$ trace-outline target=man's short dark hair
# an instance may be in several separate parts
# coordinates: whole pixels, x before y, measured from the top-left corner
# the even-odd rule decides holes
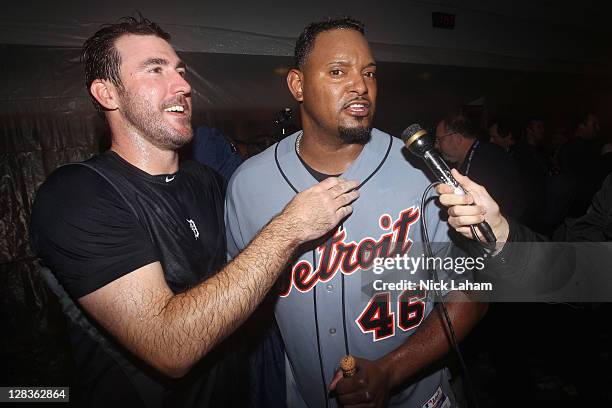
[[[497,131],[499,135],[505,139],[511,135],[514,140],[518,140],[518,136],[519,136],[516,124],[513,120],[509,118],[501,117],[502,118],[497,118],[491,122],[491,126],[497,125]]]
[[[82,48],[81,60],[85,67],[86,88],[90,93],[90,87],[94,80],[99,79],[104,79],[109,80],[114,84],[120,88],[123,86],[119,76],[120,56],[115,47],[115,41],[120,37],[127,34],[144,35],[153,35],[168,41],[170,40],[170,35],[162,29],[155,23],[145,18],[141,14],[136,17],[124,17],[119,19],[117,23],[104,25],[92,36],[85,41]],[[92,99],[97,108],[101,107],[92,95]]]
[[[545,123],[545,121],[543,117],[539,116],[529,116],[525,122],[525,129],[526,129],[538,123]]]
[[[363,23],[350,17],[344,17],[342,18],[328,18],[327,20],[319,22],[315,22],[308,24],[300,35],[296,43],[294,54],[295,58],[295,67],[301,70],[307,58],[313,49],[316,38],[320,33],[337,29],[349,29],[354,30],[364,35],[365,33],[365,27]]]
[[[455,132],[460,134],[467,138],[472,139],[477,139],[478,132],[472,121],[465,116],[460,114],[448,116],[443,119],[443,120],[447,133]]]

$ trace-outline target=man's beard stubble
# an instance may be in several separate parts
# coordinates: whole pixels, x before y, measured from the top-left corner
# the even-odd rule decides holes
[[[123,115],[130,125],[154,145],[159,148],[172,150],[176,150],[190,142],[193,136],[193,131],[190,125],[187,127],[190,131],[182,133],[173,127],[162,118],[163,113],[157,111],[146,99],[137,97],[127,91],[122,91],[120,95],[124,108]],[[190,123],[190,117],[185,117]]]
[[[339,126],[338,129],[339,136],[342,141],[347,144],[360,144],[364,145],[368,143],[371,138],[371,134],[372,126],[370,125],[368,126],[360,125],[355,127],[347,127]]]

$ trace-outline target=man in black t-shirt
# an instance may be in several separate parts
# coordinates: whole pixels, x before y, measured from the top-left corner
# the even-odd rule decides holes
[[[179,164],[177,150],[191,140],[191,88],[185,78],[185,67],[169,43],[169,35],[147,19],[126,18],[116,24],[106,25],[85,42],[83,53],[87,86],[94,103],[103,111],[111,131],[111,150],[85,162],[64,166],[53,173],[40,189],[33,207],[31,230],[33,246],[59,283],[55,288],[70,319],[70,335],[78,370],[70,401],[86,406],[111,406],[118,403],[137,406],[243,406],[243,372],[238,371],[231,345],[220,344],[248,317],[270,289],[299,245],[324,235],[352,211],[351,202],[358,198],[357,182],[331,178],[298,194],[251,242],[231,263],[223,266],[226,255],[223,220],[224,181],[210,169],[191,162]]]
[[[174,174],[151,175],[136,168],[112,150],[85,162],[66,165],[54,172],[38,191],[31,227],[34,246],[46,265],[52,268],[63,287],[72,299],[80,299],[144,265],[160,262],[166,283],[172,293],[181,293],[222,268],[225,262],[223,207],[225,181],[210,169],[191,162],[183,163]],[[123,359],[118,362],[101,347],[99,338],[90,336],[86,329],[71,321],[70,334],[78,372],[79,386],[72,396],[81,405],[109,405],[127,400],[139,407],[151,399],[179,405],[186,398],[202,398],[206,405],[240,405],[245,394],[222,391],[240,372],[239,350],[234,341],[224,343],[223,350],[234,353],[229,357],[217,352],[206,357],[215,364],[200,364],[181,380],[166,379],[141,362],[126,363]],[[111,348],[129,360],[131,355],[120,343]],[[131,381],[147,384],[143,390],[133,389]],[[231,391],[239,390],[245,385],[235,381]],[[182,391],[164,395],[166,389]],[[139,372],[135,375],[131,365],[138,367]],[[211,384],[211,390],[204,389],[204,384]]]

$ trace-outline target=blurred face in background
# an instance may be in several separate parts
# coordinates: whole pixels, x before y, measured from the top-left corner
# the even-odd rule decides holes
[[[513,141],[512,134],[510,133],[504,137],[504,136],[499,133],[498,124],[493,124],[488,130],[489,135],[490,139],[490,142],[495,144],[507,150],[514,144]]]
[[[596,139],[600,131],[600,127],[599,120],[598,116],[594,114],[589,114],[587,118],[586,124],[581,124],[583,131],[583,137],[589,139]]]
[[[436,126],[436,141],[435,146],[441,153],[445,160],[454,163],[458,163],[464,159],[461,156],[460,141],[462,136],[456,132],[448,130],[443,120]]]
[[[532,141],[536,143],[536,144],[540,144],[543,140],[545,135],[545,127],[543,121],[533,121],[527,126],[526,131],[527,137]]]

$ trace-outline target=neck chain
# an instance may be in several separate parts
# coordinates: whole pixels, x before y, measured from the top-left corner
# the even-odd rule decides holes
[[[297,154],[300,155],[300,144],[303,134],[303,132],[302,132],[297,136],[295,144],[295,149]]]

